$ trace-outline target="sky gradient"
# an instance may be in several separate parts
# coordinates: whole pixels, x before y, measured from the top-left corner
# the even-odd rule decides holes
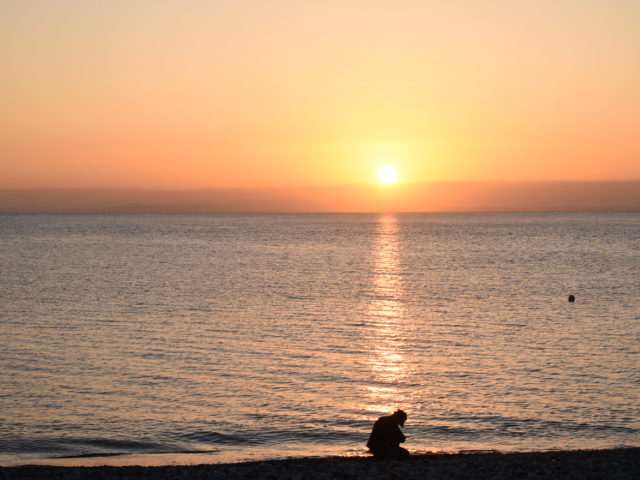
[[[373,184],[380,164],[394,164],[401,184],[442,181],[595,181],[640,180],[640,2],[633,0],[448,1],[287,1],[283,0],[183,1],[4,0],[0,5],[0,55],[3,73],[0,82],[0,189],[63,188],[129,188],[162,189],[292,187]]]

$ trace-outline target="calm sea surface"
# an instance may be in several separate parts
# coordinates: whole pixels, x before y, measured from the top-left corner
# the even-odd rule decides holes
[[[0,461],[111,453],[140,454],[206,452],[212,461],[296,455],[362,454],[373,420],[400,407],[408,412],[406,448],[419,451],[572,449],[640,445],[640,213],[577,214],[422,214],[0,215]]]

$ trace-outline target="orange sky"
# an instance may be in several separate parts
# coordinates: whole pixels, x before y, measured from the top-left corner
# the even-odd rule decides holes
[[[451,1],[447,2],[360,0],[251,0],[219,1],[175,0],[101,1],[75,0],[4,0],[0,5],[0,188],[117,187],[156,188],[256,187],[375,183],[377,169],[383,162],[396,165],[402,182],[447,181],[640,180],[640,2],[634,0]]]

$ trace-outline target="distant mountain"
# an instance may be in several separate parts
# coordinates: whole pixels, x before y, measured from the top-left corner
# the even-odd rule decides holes
[[[119,213],[202,212],[365,212],[388,211],[640,211],[640,181],[620,181],[616,182],[516,182],[512,183],[464,182],[438,182],[389,186],[367,185],[353,185],[246,189],[154,190],[120,189],[68,189],[0,190],[0,213]]]

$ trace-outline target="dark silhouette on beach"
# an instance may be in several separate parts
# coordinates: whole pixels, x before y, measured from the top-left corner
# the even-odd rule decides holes
[[[570,302],[575,302],[575,296],[573,295],[569,295],[568,300]]]
[[[402,410],[398,410],[391,415],[381,417],[374,423],[373,428],[368,441],[367,446],[377,460],[403,460],[410,456],[408,450],[399,446],[406,439],[400,428],[405,422],[407,418],[407,414]]]

